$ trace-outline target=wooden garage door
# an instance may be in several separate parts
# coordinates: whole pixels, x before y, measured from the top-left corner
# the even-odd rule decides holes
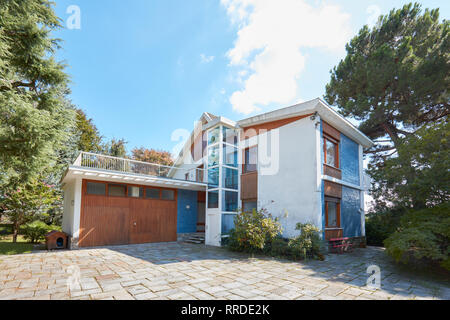
[[[156,242],[177,241],[176,227],[177,223],[177,194],[176,190],[168,189],[163,190],[172,190],[173,200],[165,200],[161,199],[161,194],[163,189],[158,189],[160,195],[159,199],[152,199],[146,198],[146,187],[142,186],[136,186],[141,188],[141,196],[138,198],[128,197],[128,190],[129,185],[119,184],[126,187],[125,196],[108,196],[108,183],[104,182],[83,180],[82,197],[82,204],[80,222],[80,229],[79,246],[82,247],[136,243]],[[88,194],[87,189],[87,183],[104,184],[103,190],[101,184],[98,194]]]

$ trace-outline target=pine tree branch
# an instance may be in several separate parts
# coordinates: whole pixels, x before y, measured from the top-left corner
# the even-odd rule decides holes
[[[376,153],[388,151],[396,149],[395,145],[390,147],[380,148],[378,149],[365,151],[366,154],[376,154]]]
[[[11,88],[27,87],[35,90],[36,92],[36,81],[30,82],[16,81],[10,83],[10,86],[4,86],[6,85],[0,86],[0,90],[3,91],[7,91],[13,89]],[[3,81],[5,81],[4,79]]]

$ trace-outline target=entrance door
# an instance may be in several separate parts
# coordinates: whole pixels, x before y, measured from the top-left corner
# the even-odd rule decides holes
[[[208,208],[206,211],[206,215],[205,238],[205,243],[208,245],[217,246],[221,246],[221,213],[219,209],[212,209]]]

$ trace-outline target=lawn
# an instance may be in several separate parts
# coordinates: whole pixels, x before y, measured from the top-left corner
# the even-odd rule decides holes
[[[19,235],[17,241],[17,243],[13,243],[12,240],[12,235],[9,235],[5,236],[0,236],[0,255],[10,255],[27,253],[31,253],[34,247],[33,244],[27,242],[23,237]]]
[[[0,224],[0,255],[10,255],[27,253],[31,253],[35,245],[31,244],[20,235],[18,236],[17,243],[12,243],[11,225],[5,224]]]

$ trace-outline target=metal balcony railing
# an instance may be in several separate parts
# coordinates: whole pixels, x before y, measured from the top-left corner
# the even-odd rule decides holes
[[[196,168],[185,168],[169,166],[116,157],[86,152],[81,152],[75,161],[73,165],[78,167],[105,170],[126,173],[131,173],[180,180],[196,182],[206,183],[206,174],[204,173],[204,169]]]

